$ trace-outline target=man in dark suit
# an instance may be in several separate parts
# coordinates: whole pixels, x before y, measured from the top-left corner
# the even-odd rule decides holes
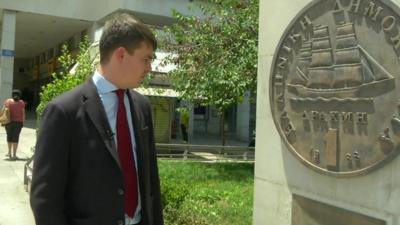
[[[140,84],[151,69],[152,58],[158,43],[150,30],[127,14],[119,14],[105,24],[100,42],[100,67],[85,83],[58,97],[49,104],[44,112],[36,146],[31,189],[31,205],[37,225],[131,225],[135,224],[146,225],[162,225],[163,221],[159,180],[150,106],[148,100],[137,92],[130,90]]]

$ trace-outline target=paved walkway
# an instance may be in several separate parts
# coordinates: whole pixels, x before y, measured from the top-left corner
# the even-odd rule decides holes
[[[31,149],[35,142],[36,132],[34,128],[35,126],[35,122],[33,116],[24,124],[24,128],[21,130],[19,149],[18,147],[17,154],[18,160],[14,161],[9,161],[5,155],[8,151],[7,149],[6,136],[4,127],[0,127],[0,225],[35,225],[29,202],[29,196],[25,189],[23,183],[25,161],[32,155]]]

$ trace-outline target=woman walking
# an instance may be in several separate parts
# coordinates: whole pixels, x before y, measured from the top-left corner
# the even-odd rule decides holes
[[[8,148],[8,152],[6,155],[12,160],[16,160],[17,158],[16,154],[18,146],[19,138],[22,127],[25,120],[25,105],[24,101],[20,99],[22,93],[18,90],[12,90],[12,98],[6,100],[4,104],[3,108],[8,108],[10,113],[10,123],[6,124],[5,127],[7,135]]]

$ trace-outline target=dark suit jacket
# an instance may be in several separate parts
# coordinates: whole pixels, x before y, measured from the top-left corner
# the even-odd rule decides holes
[[[124,224],[124,183],[118,155],[110,127],[101,101],[98,95],[97,90],[91,79],[74,89],[61,95],[51,102],[45,109],[36,145],[31,190],[31,205],[37,225],[113,225]],[[129,96],[137,150],[138,170],[142,208],[142,221],[147,225],[159,225],[163,224],[162,210],[160,196],[160,189],[150,105],[146,98],[134,91],[129,91]]]

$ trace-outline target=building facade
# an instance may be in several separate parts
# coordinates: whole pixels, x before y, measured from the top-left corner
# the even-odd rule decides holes
[[[12,89],[18,89],[22,90],[23,99],[27,102],[27,108],[34,110],[39,103],[39,93],[42,86],[51,80],[51,74],[60,68],[57,58],[61,53],[61,46],[66,43],[73,56],[78,52],[78,46],[83,37],[88,36],[94,43],[100,39],[103,23],[114,13],[120,11],[129,13],[146,24],[156,29],[172,23],[172,8],[189,15],[197,12],[190,11],[188,7],[193,4],[193,0],[87,0],[83,1],[79,0],[37,0],[0,0],[0,103],[10,97]],[[179,117],[176,113],[177,97],[176,93],[161,94],[142,90],[143,94],[150,96],[154,109],[155,117],[158,118],[155,123],[158,142],[171,142],[171,137],[179,137]],[[245,103],[236,107],[228,115],[227,130],[246,142],[254,128],[249,127],[251,119],[250,112],[250,103]],[[195,114],[196,110],[192,106],[189,127],[189,137],[194,137],[195,133],[206,133],[215,134],[219,132],[218,119],[213,117],[212,109],[207,108],[207,114],[202,117]],[[173,68],[157,68],[159,65],[153,65],[153,72],[164,78],[166,73]],[[168,87],[169,83],[162,79],[156,80],[152,83],[158,88]],[[204,131],[204,126],[208,128]]]

